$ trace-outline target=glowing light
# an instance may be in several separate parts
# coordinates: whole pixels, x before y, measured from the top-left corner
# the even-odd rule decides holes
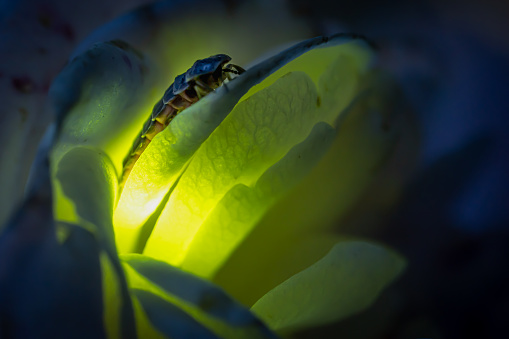
[[[396,140],[393,130],[381,128],[380,120],[391,124],[397,115],[378,101],[383,91],[362,91],[372,85],[373,72],[367,72],[372,55],[362,44],[323,44],[328,39],[312,39],[256,66],[233,82],[221,87],[178,115],[167,128],[153,139],[134,166],[119,198],[117,182],[122,160],[148,111],[147,96],[135,87],[140,79],[132,79],[121,92],[104,92],[98,85],[94,98],[100,101],[87,106],[90,100],[82,100],[83,107],[76,105],[78,113],[89,111],[100,130],[87,127],[80,114],[66,121],[68,132],[57,145],[52,161],[54,166],[56,219],[76,223],[89,229],[103,246],[100,261],[103,273],[104,313],[108,336],[121,336],[120,315],[122,293],[124,272],[132,295],[139,333],[156,333],[157,325],[170,319],[154,318],[163,308],[184,311],[190,321],[186,326],[195,326],[196,321],[224,337],[248,337],[236,322],[240,313],[228,311],[226,319],[218,320],[217,315],[225,310],[226,294],[213,308],[204,307],[218,291],[209,281],[215,282],[247,307],[254,306],[254,311],[276,330],[334,320],[337,314],[345,317],[372,303],[380,290],[399,273],[405,263],[396,255],[383,256],[386,248],[343,240],[325,233],[332,222],[355,202],[383,164]],[[93,73],[83,70],[83,74],[115,89],[123,83],[103,81],[103,72]],[[351,284],[340,297],[353,303],[331,302],[329,295],[339,296],[336,286]],[[257,84],[270,71],[303,51],[303,54]],[[118,133],[106,134],[114,129],[119,119],[124,125]],[[366,289],[357,287],[367,280],[375,283]],[[124,107],[134,119],[121,119]],[[322,43],[321,47],[309,51],[313,43]],[[146,100],[135,104],[137,94]],[[335,265],[344,268],[332,275]],[[110,57],[104,57],[110,70]],[[271,312],[279,307],[280,313]],[[363,258],[359,253],[370,254]]]
[[[177,117],[167,129],[157,135],[135,165],[125,187],[114,216],[117,245],[121,253],[131,252],[135,248],[143,226],[153,214],[171,187],[175,186],[154,226],[142,253],[177,266],[182,266],[196,274],[211,277],[249,233],[265,211],[290,187],[280,187],[280,193],[263,186],[272,184],[259,180],[269,169],[280,161],[293,147],[306,139],[316,123],[334,124],[339,114],[357,92],[358,76],[364,72],[371,58],[370,52],[354,43],[312,50],[285,65],[259,84],[251,88],[224,120],[217,119],[217,127],[209,136],[203,131],[203,138],[185,139],[197,133],[191,127],[212,116],[208,110],[206,97]],[[235,207],[237,211],[228,211],[228,204],[235,204],[240,198],[247,205]]]

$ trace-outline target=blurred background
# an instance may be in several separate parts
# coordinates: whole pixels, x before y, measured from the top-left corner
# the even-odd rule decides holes
[[[221,37],[232,45],[241,45],[251,53],[268,51],[281,44],[313,36],[347,31],[366,35],[378,45],[380,66],[395,75],[414,112],[420,139],[419,152],[410,154],[404,149],[346,218],[338,221],[338,231],[343,234],[370,238],[393,247],[407,257],[409,266],[402,278],[388,289],[369,310],[336,324],[300,333],[297,337],[362,338],[492,338],[506,335],[505,323],[509,301],[509,272],[506,268],[509,256],[509,133],[509,103],[507,99],[509,92],[509,2],[498,0],[457,2],[432,0],[402,1],[324,0],[264,1],[217,0],[213,1],[165,1],[153,4],[150,0],[89,1],[85,3],[73,3],[60,0],[0,1],[0,95],[3,103],[0,109],[0,206],[0,223],[4,222],[12,209],[22,197],[25,181],[39,141],[52,118],[47,108],[47,93],[52,80],[71,56],[96,41],[126,37],[138,48],[172,18],[191,17],[212,8],[239,27],[239,32],[224,30]],[[393,182],[404,183],[403,187],[391,188]],[[141,6],[134,16],[127,13]],[[182,27],[181,35],[185,41],[186,28]],[[239,34],[258,36],[242,39]]]
[[[374,238],[396,248],[408,258],[409,266],[404,276],[385,293],[371,309],[336,325],[321,330],[324,335],[334,333],[337,338],[492,338],[506,336],[505,321],[509,304],[507,263],[509,256],[509,155],[508,150],[509,104],[506,99],[509,89],[509,2],[494,0],[483,2],[473,0],[463,1],[321,1],[293,1],[296,10],[314,17],[320,29],[329,30],[345,29],[362,33],[375,40],[380,48],[381,61],[398,79],[416,113],[421,132],[421,148],[417,168],[406,187],[392,207],[379,209],[380,213],[368,214],[362,207],[369,203],[381,205],[385,197],[377,197],[377,190],[370,191],[351,216],[339,225],[342,232]],[[301,337],[312,337],[308,331]]]

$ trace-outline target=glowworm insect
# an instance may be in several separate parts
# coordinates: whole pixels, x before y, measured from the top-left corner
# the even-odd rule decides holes
[[[124,160],[123,165],[123,171],[119,181],[119,186],[121,191],[134,165],[143,152],[154,137],[168,126],[174,117],[219,87],[225,82],[231,80],[245,71],[242,67],[227,63],[232,59],[228,55],[222,54],[218,54],[207,58],[196,61],[186,72],[176,77],[174,81],[168,88],[161,99],[156,103],[150,116],[145,123],[140,133],[134,141],[132,148]]]

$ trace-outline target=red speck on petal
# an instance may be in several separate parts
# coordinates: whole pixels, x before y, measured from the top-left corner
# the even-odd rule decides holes
[[[74,30],[73,29],[69,23],[64,23],[59,25],[56,27],[56,31],[63,35],[65,39],[71,42],[74,40],[75,36]]]
[[[28,93],[32,92],[35,86],[33,82],[29,77],[25,76],[22,76],[18,77],[12,77],[11,80],[13,87],[19,92],[27,94]]]

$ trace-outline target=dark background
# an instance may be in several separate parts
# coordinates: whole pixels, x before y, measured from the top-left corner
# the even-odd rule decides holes
[[[422,148],[417,169],[396,206],[373,219],[354,213],[348,221],[339,226],[342,232],[374,238],[390,245],[402,252],[410,262],[403,277],[380,298],[374,307],[341,323],[321,330],[320,335],[343,338],[493,338],[507,336],[506,320],[509,313],[508,273],[509,243],[509,151],[509,105],[507,98],[509,91],[509,2],[492,0],[484,2],[478,1],[319,1],[293,1],[296,10],[305,15],[314,16],[322,29],[345,28],[368,35],[379,45],[383,64],[397,76],[416,112],[422,133]],[[305,332],[301,337],[315,337],[317,333]]]
[[[508,159],[509,95],[509,2],[501,0],[477,1],[366,1],[296,0],[287,2],[295,15],[310,23],[317,35],[346,31],[364,34],[378,44],[381,65],[396,76],[415,112],[422,139],[416,167],[404,189],[392,203],[369,214],[363,206],[370,203],[377,207],[376,189],[369,191],[353,212],[337,226],[341,233],[374,239],[392,246],[408,258],[409,266],[403,277],[386,291],[372,308],[337,324],[300,333],[299,337],[364,338],[493,338],[506,335],[506,325],[509,303],[508,245],[509,241],[509,163]],[[42,0],[5,1],[0,7],[0,57],[3,62],[0,72],[1,96],[8,99],[11,95],[24,104],[18,107],[6,100],[0,111],[0,158],[20,166],[4,169],[1,189],[14,198],[2,198],[1,205],[13,206],[22,193],[22,187],[43,129],[38,127],[47,125],[52,118],[41,113],[49,85],[77,44],[98,26],[147,1],[111,1],[96,9],[97,2],[76,4],[63,1],[59,15],[68,13],[67,19],[88,18],[76,29],[66,20],[53,20],[53,13]],[[36,57],[45,58],[49,54],[37,44],[51,35],[61,47],[61,59],[53,63],[38,62]],[[30,20],[35,18],[47,29],[42,33],[31,29]],[[46,66],[38,78],[31,78],[30,71]],[[234,11],[238,0],[224,0],[228,7]],[[13,42],[13,30],[24,38]],[[27,19],[27,25],[19,25],[20,16]],[[23,59],[28,50],[33,58]],[[19,53],[11,46],[20,46]],[[26,121],[33,127],[28,131]]]

